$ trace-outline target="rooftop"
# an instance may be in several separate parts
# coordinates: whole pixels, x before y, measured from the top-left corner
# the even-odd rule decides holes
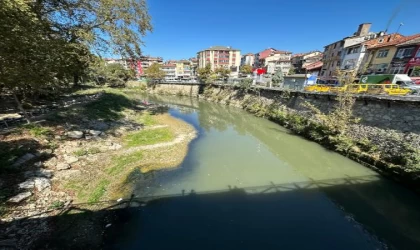
[[[367,47],[369,49],[371,49],[385,47],[404,44],[407,42],[420,37],[420,34],[417,34],[409,36],[401,36],[403,35],[397,33],[393,33],[393,34],[386,35],[382,37],[379,37],[375,39],[368,41],[364,43]],[[377,42],[381,39],[385,40],[381,43]]]
[[[322,61],[319,61],[315,62],[311,64],[305,66],[304,68],[307,70],[312,70],[317,68],[321,68],[323,66],[323,62]]]
[[[414,38],[413,38],[407,41],[401,43],[396,46],[416,45],[420,44],[420,34],[415,35],[418,37]]]
[[[239,49],[235,49],[229,46],[210,46],[212,47],[203,50],[203,51],[218,50],[222,50],[235,51],[239,51]]]

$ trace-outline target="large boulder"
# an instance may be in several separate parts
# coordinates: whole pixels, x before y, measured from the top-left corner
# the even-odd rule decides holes
[[[79,139],[83,137],[83,132],[81,131],[71,131],[67,132],[67,137],[74,139]]]
[[[67,163],[60,163],[56,165],[56,170],[66,170],[71,168],[71,166]]]
[[[27,191],[28,192],[24,192],[20,193],[17,195],[9,199],[8,198],[8,202],[13,203],[18,203],[30,197],[32,194],[31,192]]]
[[[33,179],[29,179],[19,184],[18,187],[21,189],[30,189],[34,188],[34,186],[35,184]]]
[[[26,154],[19,158],[12,166],[13,167],[18,167],[22,165],[28,161],[29,161],[36,157],[35,155],[30,153],[26,153]]]
[[[34,178],[33,178],[35,186],[35,188],[39,191],[43,191],[43,190],[51,187],[51,181],[49,179],[42,177],[36,177]]]

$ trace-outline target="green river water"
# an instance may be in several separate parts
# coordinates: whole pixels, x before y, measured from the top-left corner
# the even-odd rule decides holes
[[[116,249],[420,249],[420,205],[418,196],[401,186],[383,178],[373,171],[353,161],[293,134],[285,128],[267,120],[255,117],[242,110],[188,98],[149,96],[148,101],[170,104],[170,114],[191,124],[198,130],[198,136],[190,145],[188,155],[182,164],[176,169],[149,173],[140,178],[134,192],[137,197],[169,195],[169,198],[157,199],[138,209],[127,223],[121,226],[120,232],[112,241]]]

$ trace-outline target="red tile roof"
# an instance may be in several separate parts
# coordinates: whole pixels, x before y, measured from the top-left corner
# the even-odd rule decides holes
[[[416,45],[420,44],[420,35],[419,37],[412,39],[409,40],[405,42],[399,44],[396,46],[401,46],[412,45]]]
[[[319,62],[315,62],[304,67],[305,68],[307,69],[305,70],[312,70],[317,68],[321,68],[323,66],[323,62],[321,61],[317,61]]]
[[[367,47],[369,49],[371,49],[385,47],[398,45],[416,38],[420,37],[420,34],[417,34],[405,37],[397,33],[393,33],[395,34],[384,35],[386,36],[376,38],[371,40],[364,43]],[[380,38],[384,40],[384,42],[380,43],[379,42]]]

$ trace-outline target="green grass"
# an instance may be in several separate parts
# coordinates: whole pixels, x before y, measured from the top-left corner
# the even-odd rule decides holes
[[[146,126],[152,126],[157,124],[156,120],[152,117],[154,116],[149,113],[150,112],[143,112],[136,120],[136,122],[140,123]]]
[[[91,147],[93,148],[84,149],[80,149],[72,153],[76,156],[83,156],[91,154],[91,155],[100,153],[101,152],[99,148],[95,147]]]
[[[23,128],[28,130],[31,135],[37,137],[47,136],[52,134],[52,131],[48,128],[46,128],[38,124],[27,124],[23,126]]]
[[[128,155],[118,156],[113,158],[113,167],[109,168],[108,170],[108,174],[113,175],[118,174],[128,165],[134,163],[132,162],[137,162],[142,159],[143,155],[142,156],[142,152],[139,151]]]
[[[111,183],[109,182],[111,181],[104,179],[99,182],[99,183],[95,188],[93,192],[89,195],[88,201],[89,203],[93,203],[99,201],[105,193],[106,191],[107,186]]]
[[[160,128],[158,129],[142,130],[142,131],[129,134],[124,137],[127,146],[132,147],[137,146],[150,145],[163,142],[167,142],[173,140],[174,138],[174,134],[167,128]]]
[[[64,202],[62,201],[55,201],[48,207],[51,209],[56,209],[60,208],[64,206]]]

